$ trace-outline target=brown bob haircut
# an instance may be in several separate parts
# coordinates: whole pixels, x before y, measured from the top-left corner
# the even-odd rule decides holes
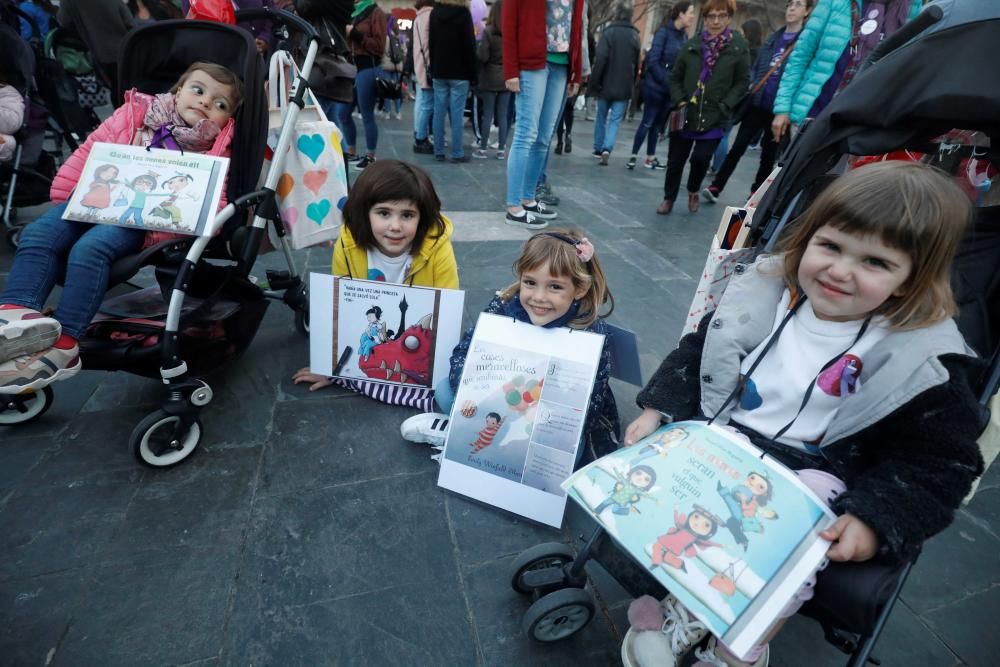
[[[887,245],[906,253],[912,260],[911,274],[903,284],[903,296],[889,298],[875,313],[885,317],[896,329],[917,329],[945,320],[957,311],[950,283],[951,266],[956,250],[968,227],[972,213],[969,199],[945,174],[925,164],[897,161],[886,161],[866,165],[848,172],[830,184],[791,226],[779,242],[779,248],[784,254],[782,274],[789,289],[796,289],[799,264],[810,240],[816,231],[827,225],[855,236],[879,238]]]
[[[445,234],[445,228],[441,213],[441,203],[427,174],[416,166],[397,160],[386,159],[374,162],[365,169],[357,179],[348,196],[343,213],[344,223],[359,246],[367,250],[377,248],[377,243],[371,229],[369,214],[373,207],[383,202],[413,201],[419,213],[419,219],[410,254],[417,254],[427,236],[434,238]]]
[[[734,16],[736,9],[736,0],[703,0],[701,10],[702,15],[706,14],[712,11],[723,11],[728,13],[730,17]]]
[[[514,263],[512,269],[518,280],[500,293],[501,300],[508,301],[520,291],[520,277],[525,273],[539,268],[547,263],[550,274],[555,277],[569,279],[575,290],[587,290],[579,300],[577,317],[568,323],[571,328],[587,329],[599,318],[607,318],[614,310],[614,299],[607,285],[605,275],[595,254],[589,262],[584,263],[577,254],[576,246],[557,236],[562,236],[578,242],[585,237],[580,230],[565,228],[552,228],[531,237],[524,245],[520,256]],[[602,314],[598,312],[604,304],[609,304],[608,310]]]
[[[214,63],[202,62],[193,62],[169,91],[176,94],[193,72],[199,70],[203,72],[218,82],[231,88],[232,114],[238,109],[244,99],[244,85],[240,77],[226,67]]]

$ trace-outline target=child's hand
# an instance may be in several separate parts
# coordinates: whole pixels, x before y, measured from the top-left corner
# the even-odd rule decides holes
[[[460,412],[464,417],[469,418],[474,417],[477,411],[477,407],[475,403],[471,400],[467,400],[461,407]]]
[[[635,420],[627,427],[625,435],[625,445],[630,445],[634,444],[654,431],[660,423],[661,416],[659,412],[651,408],[646,408],[636,420]]]
[[[830,528],[821,532],[820,536],[835,543],[827,551],[827,556],[830,560],[839,562],[852,561],[865,561],[871,559],[876,553],[878,549],[878,538],[874,531],[859,518],[851,514],[844,514],[838,518]]]
[[[310,367],[304,367],[293,374],[292,380],[294,384],[305,383],[310,383],[309,391],[315,391],[330,385],[333,383],[330,377],[312,373]]]

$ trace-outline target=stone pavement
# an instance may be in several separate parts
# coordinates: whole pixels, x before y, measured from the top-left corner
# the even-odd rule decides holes
[[[591,573],[601,608],[592,623],[575,637],[555,645],[532,644],[519,630],[528,601],[510,590],[509,567],[519,551],[543,541],[577,542],[572,530],[554,531],[436,489],[437,467],[426,448],[400,440],[397,425],[411,413],[331,388],[313,394],[289,382],[292,371],[308,363],[307,343],[294,329],[290,310],[274,303],[245,357],[209,379],[217,398],[202,414],[206,434],[196,455],[175,469],[157,472],[140,467],[125,448],[130,431],[162,395],[156,382],[121,374],[85,372],[55,388],[56,403],[43,418],[22,428],[0,427],[0,665],[615,665],[626,625],[624,592],[596,567]],[[623,168],[635,124],[624,124],[610,167],[599,167],[589,153],[593,124],[579,119],[573,155],[550,157],[550,179],[562,200],[559,222],[582,227],[595,242],[616,297],[615,322],[638,332],[646,378],[677,339],[720,209],[717,205],[690,216],[682,203],[671,217],[655,216],[664,174]],[[994,469],[950,530],[929,543],[875,652],[884,665],[995,665],[1000,639],[991,622],[1000,605],[1000,477]],[[502,223],[505,163],[493,159],[454,166],[411,154],[410,121],[381,121],[380,156],[412,160],[429,170],[456,228],[455,239],[468,325],[496,290],[512,281],[510,267],[527,233]],[[773,644],[772,665],[823,667],[847,662],[808,619],[795,618]],[[734,202],[746,193],[756,154],[748,154],[726,192]],[[636,416],[635,387],[613,383],[625,424]],[[314,249],[296,256],[309,270],[328,271],[330,250]],[[6,246],[0,249],[0,283],[5,282],[13,254]],[[259,267],[281,267],[279,255],[263,257]]]

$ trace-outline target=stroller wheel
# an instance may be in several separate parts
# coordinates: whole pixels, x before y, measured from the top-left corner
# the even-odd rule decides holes
[[[202,432],[201,420],[195,419],[185,434],[175,433],[181,418],[160,409],[146,416],[135,428],[130,436],[129,447],[139,462],[150,467],[167,468],[180,463],[192,453],[199,443]]]
[[[548,568],[563,568],[574,560],[574,551],[565,544],[552,542],[540,544],[530,548],[521,553],[515,561],[512,568],[511,585],[516,592],[524,594],[529,594],[533,592],[533,588],[526,585],[523,580],[525,573]]]
[[[7,243],[11,248],[16,249],[18,246],[20,235],[23,229],[23,226],[16,226],[7,229],[5,234]]]
[[[539,642],[548,643],[566,639],[586,626],[594,615],[595,607],[591,594],[579,588],[565,588],[542,597],[529,607],[522,621],[522,628],[531,639]]]
[[[310,331],[309,326],[309,315],[308,310],[295,310],[295,328],[302,334],[308,336]]]
[[[52,389],[46,385],[40,392],[31,391],[16,395],[0,395],[0,425],[12,425],[28,423],[42,416],[50,407],[54,399],[54,395]]]

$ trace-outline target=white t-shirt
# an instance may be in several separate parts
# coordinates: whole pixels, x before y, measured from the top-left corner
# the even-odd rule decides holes
[[[820,441],[846,397],[860,390],[864,355],[888,334],[885,318],[873,318],[863,335],[858,336],[864,321],[832,322],[817,318],[810,302],[806,301],[796,312],[747,382],[737,408],[731,414],[731,420],[748,427],[767,437],[773,437],[791,421],[796,420],[778,441],[809,452],[819,451],[815,443]],[[772,335],[787,314],[791,296],[786,289],[776,311]],[[741,373],[745,375],[770,339],[770,335],[741,362]],[[816,384],[804,409],[796,418],[805,395],[815,378]],[[821,373],[822,366],[838,355],[837,361]]]
[[[367,249],[368,271],[367,279],[375,281],[402,284],[406,277],[412,261],[412,257],[408,252],[396,257],[389,257],[377,249]]]

